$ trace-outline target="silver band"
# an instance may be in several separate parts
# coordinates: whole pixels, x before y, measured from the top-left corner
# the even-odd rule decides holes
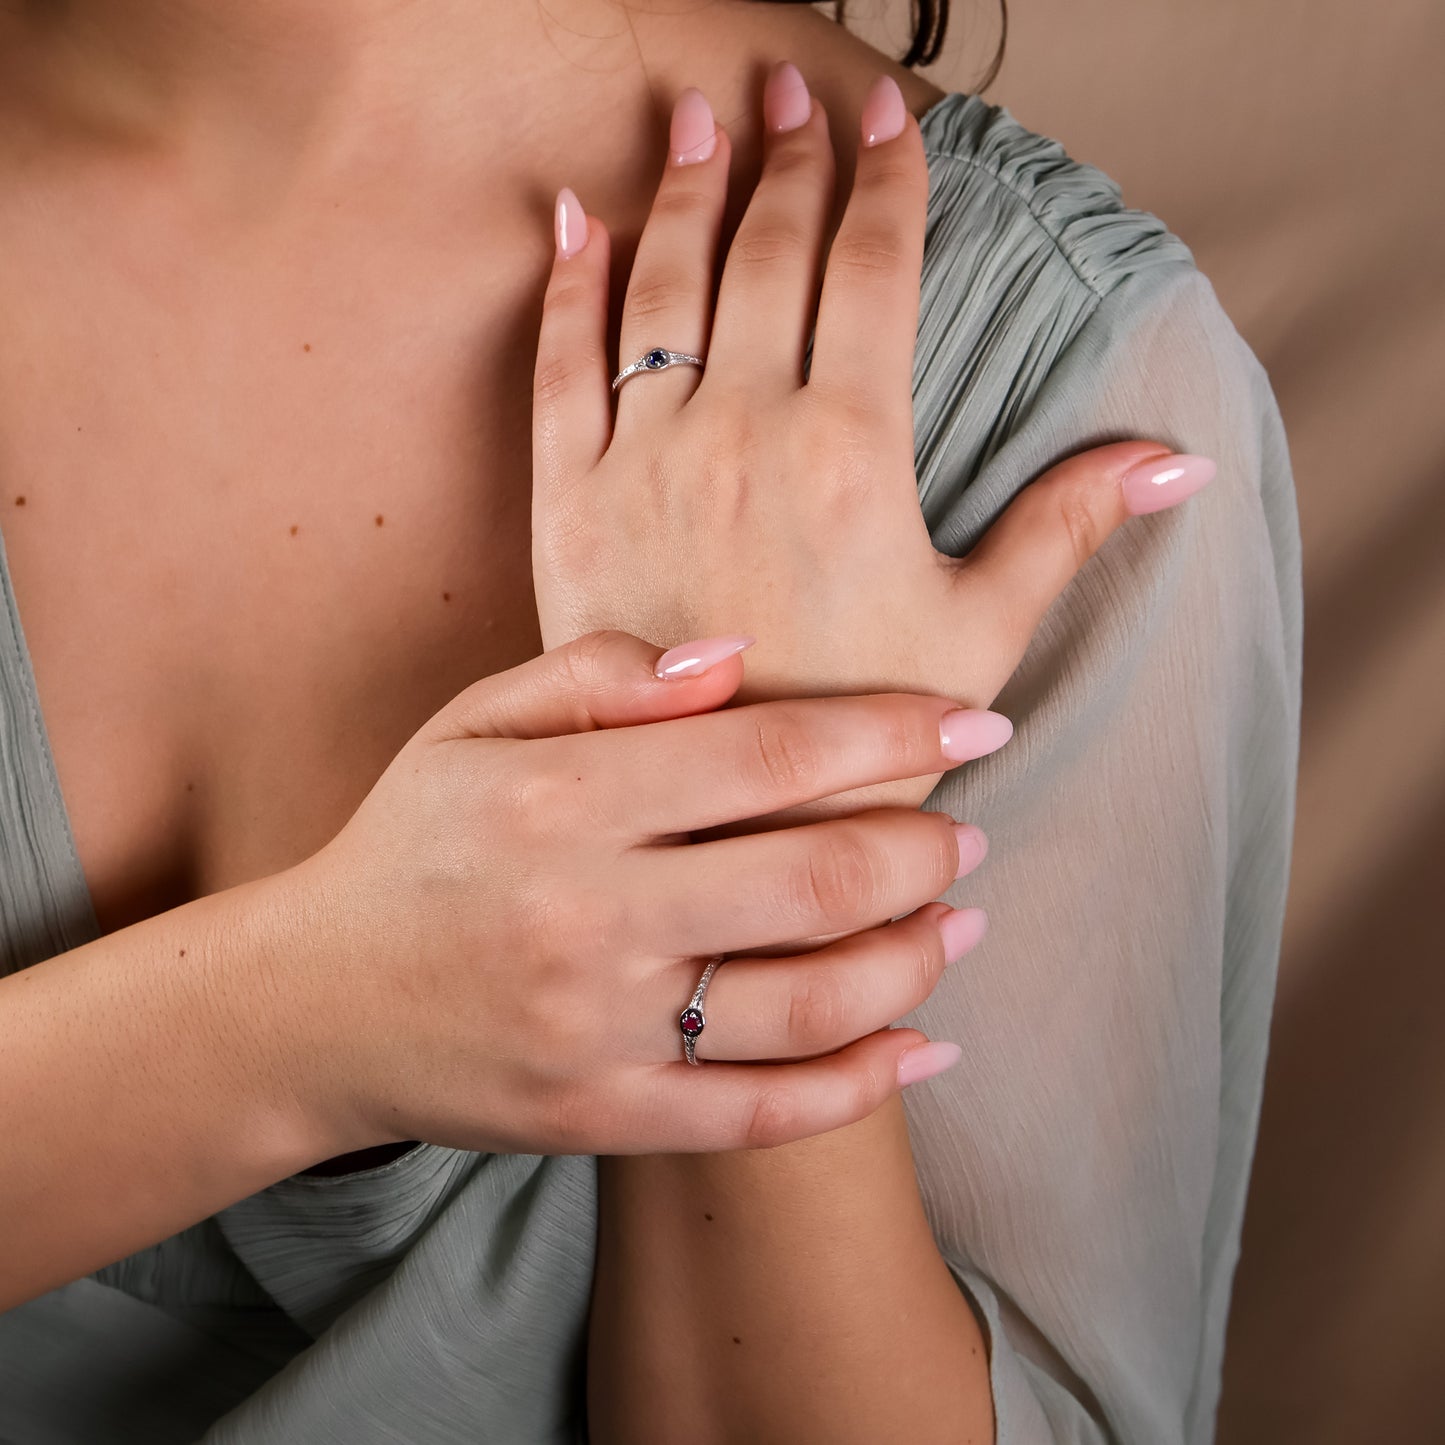
[[[646,371],[660,371],[674,365],[682,364],[704,366],[703,358],[687,353],[674,351],[659,347],[653,347],[617,374],[610,385],[615,392],[623,381],[636,373]]]
[[[710,961],[702,975],[688,1007],[679,1015],[679,1025],[683,1038],[685,1058],[689,1064],[697,1065],[699,1061],[695,1058],[695,1046],[697,1037],[704,1029],[706,1022],[702,1009],[703,1001],[708,984],[717,966],[724,960],[720,956]]]

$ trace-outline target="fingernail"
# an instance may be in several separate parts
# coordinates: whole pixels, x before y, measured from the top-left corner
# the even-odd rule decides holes
[[[907,112],[901,92],[897,84],[890,76],[882,75],[872,85],[865,99],[861,119],[862,139],[864,146],[872,146],[896,138],[902,131],[906,122]]]
[[[672,113],[670,135],[671,158],[675,164],[682,165],[705,161],[714,154],[717,142],[716,127],[712,109],[703,94],[697,88],[688,88],[678,97]]]
[[[905,1051],[900,1057],[898,1065],[898,1081],[901,1088],[936,1075],[956,1064],[962,1058],[962,1049],[958,1044],[944,1041],[932,1041]]]
[[[955,876],[961,877],[970,872],[982,862],[988,851],[988,840],[982,830],[971,824],[954,824],[954,831],[958,846],[958,870]]]
[[[1172,506],[1200,490],[1216,476],[1216,463],[1207,457],[1184,454],[1174,454],[1148,460],[1133,467],[1123,476],[1122,485],[1126,509],[1133,515],[1147,514]]]
[[[772,132],[786,132],[804,125],[811,113],[811,98],[801,72],[791,62],[781,62],[770,73],[765,84],[763,103],[765,123]]]
[[[755,643],[755,637],[740,635],[726,635],[682,644],[666,651],[656,662],[653,673],[657,678],[672,680],[699,676],[726,658],[735,655]]]
[[[979,908],[969,908],[949,911],[939,919],[939,927],[942,939],[946,963],[951,964],[972,949],[984,937],[988,927],[988,917],[985,911]]]
[[[563,187],[558,193],[555,210],[555,229],[557,252],[564,258],[571,258],[587,245],[588,229],[585,213],[575,193],[569,187]]]
[[[957,761],[967,761],[984,756],[1003,746],[1013,736],[1013,725],[1007,717],[991,711],[979,709],[955,709],[944,714],[940,721],[941,750],[945,757]]]

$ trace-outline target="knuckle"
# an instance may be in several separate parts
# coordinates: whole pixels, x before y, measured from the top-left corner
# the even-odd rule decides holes
[[[871,916],[879,890],[878,869],[871,851],[854,833],[839,830],[837,835],[810,849],[798,871],[794,891],[799,919],[806,920],[839,921]]]
[[[1057,511],[1069,543],[1076,568],[1080,568],[1095,554],[1102,542],[1102,529],[1089,504],[1088,498],[1077,488],[1060,488],[1056,501]]]
[[[584,694],[591,694],[597,691],[607,672],[610,659],[630,640],[628,634],[616,629],[595,629],[574,639],[558,652],[557,661],[562,673],[560,683],[572,691]]]
[[[825,967],[812,969],[790,995],[786,1027],[789,1044],[802,1052],[813,1053],[834,1049],[843,1040],[846,1026],[846,1002],[837,975]]]
[[[822,764],[819,750],[810,737],[800,717],[794,711],[775,707],[755,713],[751,743],[752,767],[768,795],[790,797],[809,790],[820,776]]]
[[[806,241],[798,228],[778,219],[769,219],[745,228],[736,235],[728,254],[729,261],[750,268],[762,268],[800,258],[806,254]]]
[[[563,353],[539,357],[534,374],[533,387],[535,401],[543,403],[554,403],[571,394],[584,384],[594,372],[595,358],[583,351],[570,348]]]
[[[835,244],[829,264],[830,270],[835,266],[854,278],[864,280],[893,277],[902,265],[903,252],[897,235],[877,227],[859,229],[839,238]]]
[[[794,1090],[780,1086],[771,1086],[760,1089],[749,1106],[744,1127],[744,1148],[770,1148],[792,1141],[799,1136],[800,1102]]]
[[[636,282],[630,290],[626,300],[626,311],[630,320],[643,323],[662,318],[671,319],[695,304],[697,289],[693,282],[681,272],[667,271]]]
[[[710,223],[719,206],[719,200],[714,191],[706,187],[688,183],[687,168],[683,168],[683,175],[671,167],[665,175],[674,183],[663,185],[656,194],[651,211],[651,218],[691,225]]]

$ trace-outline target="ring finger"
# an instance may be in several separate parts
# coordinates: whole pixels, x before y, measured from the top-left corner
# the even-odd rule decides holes
[[[904,1017],[933,994],[946,965],[970,950],[984,935],[988,920],[981,909],[955,909],[935,901],[892,923],[850,937],[813,953],[787,958],[730,958],[720,965],[709,982],[702,1008],[707,1021],[694,1050],[699,1061],[785,1061],[811,1058],[834,1051]]]
[[[717,127],[709,104],[697,89],[687,89],[677,98],[671,121],[668,160],[634,260],[623,309],[618,372],[656,348],[706,357],[716,254],[726,200],[730,147],[726,134]],[[635,374],[622,383],[618,393],[617,431],[634,416],[646,419],[673,412],[693,394],[701,374],[697,366],[683,365],[669,367],[666,375]]]

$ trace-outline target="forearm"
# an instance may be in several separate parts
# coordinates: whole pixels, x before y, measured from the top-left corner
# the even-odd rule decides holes
[[[986,1344],[972,1311],[935,1244],[920,1200],[901,1097],[855,1125],[781,1148],[713,1154],[599,1158],[599,1239],[588,1354],[588,1418],[592,1445],[790,1445],[801,1440],[826,1440],[832,1445],[958,1445],[995,1438]]]
[[[294,1040],[285,1020],[294,1013],[278,982],[295,920],[283,875],[250,883],[184,905],[0,980],[0,1132],[5,1158],[0,1185],[0,1311],[173,1233],[325,1156],[295,1095]]]

